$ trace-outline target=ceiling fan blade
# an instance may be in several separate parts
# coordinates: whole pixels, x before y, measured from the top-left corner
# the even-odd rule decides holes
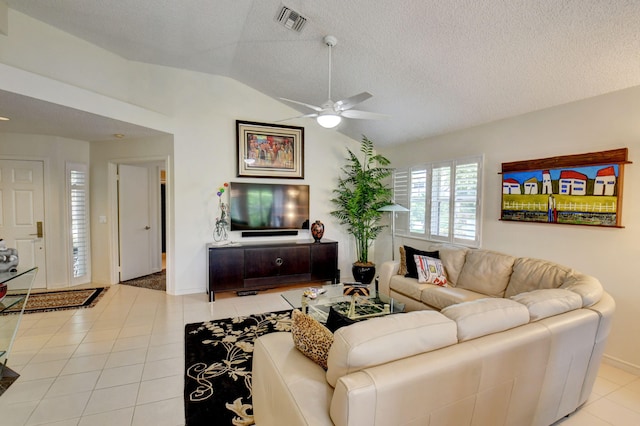
[[[316,117],[320,114],[314,113],[310,113],[308,114],[302,115],[294,117],[292,117],[280,120],[274,121],[275,123],[287,121],[300,118],[309,118]]]
[[[390,117],[389,115],[364,111],[354,110],[346,110],[348,111],[343,111],[340,115],[347,118],[358,119],[371,119],[375,120],[380,119],[385,119]]]
[[[311,109],[318,112],[322,111],[323,109],[320,107],[305,103],[298,101],[280,97],[279,99],[289,102],[301,105]]]
[[[361,93],[342,100],[335,102],[334,109],[339,111],[343,111],[347,110],[364,101],[374,96],[367,92],[363,92]]]

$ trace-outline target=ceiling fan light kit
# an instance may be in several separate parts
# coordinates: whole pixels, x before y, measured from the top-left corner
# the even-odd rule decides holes
[[[316,118],[317,123],[324,128],[334,128],[341,123],[343,117],[353,119],[380,119],[388,117],[383,114],[373,113],[350,109],[373,96],[367,92],[363,92],[345,99],[335,102],[331,100],[332,55],[332,48],[336,46],[337,42],[337,38],[328,34],[323,39],[324,44],[329,48],[329,57],[328,66],[329,70],[328,77],[328,100],[323,103],[321,107],[298,101],[285,98],[279,98],[282,100],[306,107],[316,112],[278,121],[286,121],[297,118]]]
[[[321,114],[317,116],[316,120],[319,125],[325,128],[333,128],[339,125],[342,119],[339,115],[328,113],[324,114]]]

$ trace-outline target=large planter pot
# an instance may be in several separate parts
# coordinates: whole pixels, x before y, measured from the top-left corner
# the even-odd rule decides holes
[[[364,284],[370,284],[374,278],[376,270],[374,264],[366,265],[360,265],[354,263],[352,267],[352,274],[356,282],[360,282]]]

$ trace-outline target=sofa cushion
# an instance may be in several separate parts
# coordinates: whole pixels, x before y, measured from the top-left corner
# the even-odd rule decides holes
[[[327,376],[328,383],[334,388],[338,379],[343,376],[360,370],[447,346],[457,343],[456,324],[438,312],[425,310],[401,314],[394,314],[359,322],[355,324],[338,329],[334,336],[334,342],[329,352]]]
[[[531,321],[536,321],[548,317],[564,313],[573,310],[578,309],[582,307],[582,298],[577,294],[571,291],[562,289],[541,289],[515,295],[510,298],[526,306],[529,311]]]
[[[439,249],[440,259],[442,261],[448,281],[448,285],[456,287],[460,273],[464,265],[467,252],[470,250],[466,248],[443,248]]]
[[[519,258],[514,261],[513,270],[510,280],[505,293],[505,297],[510,297],[520,293],[541,289],[559,288],[563,283],[574,271],[570,268],[563,266],[544,260],[528,258]]]
[[[292,313],[291,333],[295,347],[306,356],[325,369],[327,369],[327,361],[329,350],[333,342],[333,333],[328,329],[317,321],[296,308]]]
[[[486,250],[470,250],[466,255],[465,263],[461,271],[456,287],[463,288],[494,297],[503,297],[512,272],[512,268],[515,260],[513,256]]]
[[[474,300],[486,298],[486,295],[460,288],[446,287],[442,287],[434,285],[430,285],[423,289],[420,295],[420,301],[430,306],[440,310],[448,306]]]
[[[529,312],[525,306],[519,303],[509,299],[495,298],[486,298],[450,306],[442,310],[441,313],[456,322],[458,330],[457,335],[460,342],[503,331],[525,324],[529,322]]]
[[[418,282],[421,283],[435,284],[439,286],[447,286],[447,280],[442,262],[438,259],[426,256],[414,255],[414,259],[416,264],[418,275]]]
[[[413,278],[409,278],[399,275],[395,275],[390,278],[389,285],[390,289],[394,291],[402,294],[412,299],[419,301],[421,298],[421,294],[424,289],[434,285],[428,284],[421,284],[417,282],[417,279]]]
[[[404,245],[404,249],[406,258],[406,266],[407,272],[404,276],[418,279],[417,267],[415,262],[414,255],[418,255],[427,256],[434,258],[439,258],[439,251],[427,251],[419,250],[409,246]]]

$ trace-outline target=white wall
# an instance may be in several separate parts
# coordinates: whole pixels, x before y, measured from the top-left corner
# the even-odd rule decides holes
[[[169,209],[171,232],[167,246],[168,286],[174,294],[204,292],[207,281],[205,244],[211,241],[217,205],[216,191],[221,184],[235,179],[235,120],[270,122],[299,113],[295,110],[231,79],[128,61],[17,12],[10,10],[10,36],[0,38],[0,89],[37,98],[163,131],[173,136],[172,167],[169,171],[171,199]],[[328,214],[332,207],[328,201],[345,155],[345,147],[357,148],[357,142],[334,131],[321,128],[310,120],[289,123],[305,127],[305,179],[290,182],[309,184],[311,191],[311,221],[320,220],[326,225],[325,238],[339,241],[339,266],[347,279],[353,259],[353,243]],[[104,168],[109,159],[139,155],[143,157],[150,155],[150,151],[117,144],[92,147],[92,219],[104,214],[108,200]],[[112,264],[105,252],[104,228],[93,223],[92,227],[93,273],[96,280],[103,281]]]
[[[45,236],[47,287],[52,288],[68,286],[70,282],[69,271],[68,234],[64,231],[67,227],[66,189],[66,162],[72,162],[89,164],[89,142],[42,135],[28,135],[4,133],[0,133],[0,159],[44,160],[45,166],[44,174],[45,190],[45,216],[46,220],[44,226]]]
[[[418,161],[434,161],[479,154],[485,154],[483,196],[482,247],[521,256],[527,256],[551,260],[597,277],[616,301],[617,305],[613,329],[608,342],[607,356],[624,364],[628,367],[640,370],[640,352],[637,345],[640,328],[637,312],[640,305],[640,279],[635,268],[640,256],[640,199],[638,195],[640,182],[640,86],[570,104],[548,109],[383,151],[395,166],[411,165]],[[624,229],[563,225],[553,225],[500,221],[501,189],[500,163],[629,147],[629,159],[634,163],[625,167],[622,218]],[[419,245],[415,240],[406,240],[408,244]]]

